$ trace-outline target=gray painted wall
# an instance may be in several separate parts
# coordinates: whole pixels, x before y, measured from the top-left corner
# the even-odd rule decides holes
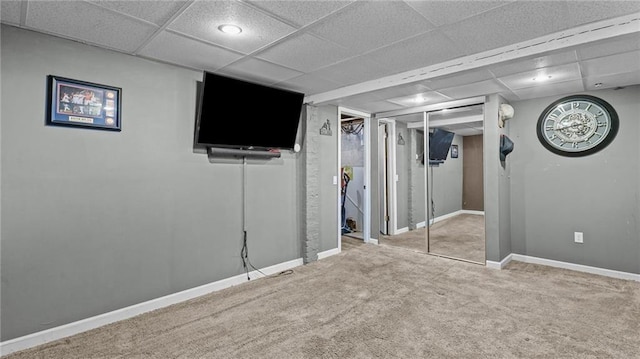
[[[425,211],[425,167],[418,156],[422,154],[424,150],[424,132],[416,129],[409,129],[410,151],[409,166],[410,178],[409,191],[410,195],[409,202],[409,229],[412,230],[418,228],[418,225],[424,226],[426,222]]]
[[[409,200],[409,164],[409,157],[412,156],[411,149],[407,142],[408,136],[407,125],[402,122],[396,121],[396,139],[391,139],[396,145],[396,174],[398,175],[398,179],[396,182],[396,191],[397,217],[396,228],[399,229],[407,228],[409,225]],[[405,144],[403,145],[398,144],[398,139],[400,135],[404,140]]]
[[[377,159],[377,155],[379,151],[378,135],[379,131],[379,121],[374,114],[371,120],[370,131],[369,135],[371,160],[370,161],[371,172],[370,181],[370,201],[371,199],[370,210],[371,215],[370,224],[370,238],[378,240],[380,233],[380,198],[378,191],[380,183],[378,174],[380,170],[379,164]]]
[[[499,154],[500,134],[508,134],[508,126],[502,129],[498,127],[498,111],[500,104],[507,102],[499,95],[492,95],[485,98],[484,115],[484,155],[483,159],[484,165],[484,180],[485,229],[486,259],[492,261],[500,261],[511,253],[510,226],[511,215],[507,200],[510,195],[510,180],[506,168],[501,165]],[[507,158],[508,163],[511,158]]]
[[[321,220],[320,225],[321,230],[320,237],[320,251],[324,251],[338,247],[338,202],[340,186],[340,181],[338,177],[338,185],[333,185],[333,176],[339,176],[338,169],[337,148],[340,137],[340,128],[338,124],[338,108],[335,106],[320,106],[318,109],[318,123],[311,126],[313,131],[319,131],[320,127],[329,120],[331,127],[331,136],[319,135],[320,145],[319,155],[320,165],[320,198],[319,196]]]
[[[433,201],[435,205],[435,218],[444,215],[461,210],[462,208],[462,186],[463,164],[462,160],[464,153],[462,137],[458,135],[455,135],[451,145],[458,145],[459,151],[459,158],[451,158],[450,151],[445,162],[436,167],[432,167],[432,172],[428,165],[427,167],[429,172],[429,195],[433,195]],[[431,208],[429,204],[427,207],[430,215]]]
[[[584,93],[602,98],[614,107],[620,117],[620,128],[616,138],[609,146],[597,153],[586,157],[572,158],[555,155],[544,148],[537,139],[535,128],[540,113],[552,102],[564,96],[555,96],[511,103],[515,111],[514,118],[508,122],[515,150],[507,157],[507,168],[511,169],[511,238],[513,252],[521,254],[640,274],[640,140],[640,86],[632,86],[619,90],[604,90]],[[574,231],[584,232],[584,244],[574,243]]]
[[[209,163],[207,156],[192,151],[197,82],[201,80],[201,73],[117,53],[2,25],[1,57],[2,88],[2,123],[1,144],[2,188],[1,211],[2,341],[29,334],[242,273],[241,256],[241,165],[237,163]],[[281,159],[248,165],[247,216],[248,240],[252,264],[259,268],[301,257],[297,155],[284,153]],[[46,77],[50,74],[116,86],[123,88],[122,132],[114,132],[45,126]],[[323,175],[323,184],[332,179]]]

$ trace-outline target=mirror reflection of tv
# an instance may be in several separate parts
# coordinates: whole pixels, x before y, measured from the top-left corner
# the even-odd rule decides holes
[[[452,132],[437,128],[436,128],[431,132],[429,134],[429,165],[438,165],[445,162],[446,160],[455,134]]]
[[[304,94],[284,89],[264,85],[220,75],[205,71],[203,75],[203,80],[198,107],[195,132],[195,143],[200,146],[242,149],[262,149],[266,150],[277,149],[293,149],[295,144],[303,102]]]

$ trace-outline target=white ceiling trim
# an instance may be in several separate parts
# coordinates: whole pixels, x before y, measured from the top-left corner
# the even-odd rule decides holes
[[[439,110],[472,105],[484,104],[485,100],[485,96],[477,96],[479,97],[467,98],[469,99],[456,100],[434,104],[398,110],[383,112],[375,114],[377,118],[390,117],[394,117],[404,115],[413,114],[421,112],[431,112]]]
[[[338,99],[363,93],[411,83],[455,73],[461,71],[470,70],[498,63],[542,54],[548,52],[572,46],[576,46],[596,41],[634,33],[640,33],[640,12],[611,19],[604,20],[543,36],[534,39],[471,55],[418,69],[408,71],[393,75],[340,88],[322,93],[306,96],[304,102],[315,105]]]

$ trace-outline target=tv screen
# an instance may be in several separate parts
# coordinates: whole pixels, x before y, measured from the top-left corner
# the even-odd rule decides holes
[[[429,156],[430,162],[436,161],[441,163],[445,161],[447,157],[449,150],[455,134],[452,132],[436,128],[429,135]]]
[[[294,149],[304,96],[304,94],[283,89],[258,84],[211,73],[204,71],[203,82],[199,102],[195,138],[196,144],[211,147],[271,149]]]

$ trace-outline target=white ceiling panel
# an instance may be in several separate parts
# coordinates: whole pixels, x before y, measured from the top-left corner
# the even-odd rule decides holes
[[[443,102],[453,100],[437,92],[433,91],[429,91],[418,94],[388,99],[387,101],[406,107],[412,107],[425,105]]]
[[[640,1],[635,0],[629,1],[608,0],[606,1],[595,1],[591,0],[587,1],[573,1],[566,1],[571,26],[577,25],[624,15],[640,11]]]
[[[4,0],[0,2],[0,18],[2,22],[11,23],[16,25],[20,23],[21,13],[21,1],[4,1]]]
[[[336,83],[343,85],[349,85],[385,76],[391,74],[394,70],[385,67],[371,60],[366,56],[359,56],[318,70],[311,73],[319,76],[324,77]]]
[[[304,75],[289,79],[283,82],[276,84],[286,88],[292,90],[305,93],[307,95],[315,93],[319,93],[340,87],[338,86],[340,85],[323,77],[311,74],[306,74]]]
[[[543,68],[516,74],[505,76],[498,79],[511,90],[520,89],[542,85],[545,86],[549,84],[564,82],[572,80],[577,80],[581,79],[580,69],[577,63],[574,62],[569,64],[547,68]]]
[[[302,75],[302,73],[294,70],[254,58],[246,58],[225,67],[218,71],[219,73],[241,78],[265,84],[271,84],[283,81]]]
[[[482,81],[493,79],[494,77],[492,73],[485,69],[477,69],[458,73],[454,75],[440,77],[425,81],[421,84],[435,90],[445,88],[449,88],[457,86],[465,85]]]
[[[302,34],[302,35],[290,38],[258,54],[257,57],[301,71],[306,72],[310,72],[319,68],[330,65],[339,61],[344,60],[357,54],[353,50],[349,50],[331,42],[308,34]]]
[[[582,80],[574,80],[566,82],[541,86],[525,88],[526,89],[513,90],[514,93],[519,97],[523,99],[529,99],[550,96],[562,95],[567,94],[576,93],[584,91]]]
[[[496,48],[530,39],[571,27],[567,22],[568,13],[565,2],[551,1],[527,1],[525,2],[515,2],[488,11],[460,22],[442,27],[444,33],[470,54]]]
[[[396,110],[401,109],[404,107],[385,101],[378,101],[369,103],[357,104],[352,104],[347,101],[337,100],[333,104],[349,108],[355,110],[372,113],[382,112]]]
[[[366,52],[432,29],[434,26],[418,13],[402,1],[362,1],[347,7],[342,11],[313,26],[310,30],[313,33],[351,49],[361,52]]]
[[[451,98],[456,99],[460,99],[491,94],[495,93],[499,93],[506,90],[506,88],[495,80],[487,80],[483,81],[465,85],[437,90],[437,91]]]
[[[640,71],[636,71],[634,72],[620,73],[612,75],[597,75],[592,77],[588,77],[584,79],[585,86],[587,90],[592,91],[609,88],[621,87],[640,84]],[[596,84],[602,84],[600,85],[596,87]]]
[[[252,5],[267,11],[276,16],[299,26],[305,26],[351,3],[353,1],[264,1],[256,1],[252,0],[248,2]]]
[[[185,1],[168,1],[170,0],[157,1],[153,6],[149,6],[148,1],[125,1],[103,0],[92,0],[92,2],[106,8],[160,25],[163,25],[178,10],[187,2]]]
[[[220,1],[200,1],[194,3],[177,18],[168,28],[217,44],[230,49],[245,53],[250,53],[294,31],[294,28],[263,13],[238,2]],[[217,29],[221,24],[233,24],[242,28],[242,32],[237,35],[225,34]]]
[[[26,25],[35,29],[56,34],[70,38],[128,52],[132,52],[144,42],[155,31],[157,27],[134,20],[89,3],[78,1],[29,1]]]
[[[520,73],[537,69],[551,67],[571,63],[577,61],[577,56],[575,51],[562,51],[564,52],[555,53],[543,56],[500,64],[488,67],[489,69],[496,77],[500,77],[513,74]]]
[[[472,16],[476,15],[494,8],[508,4],[511,1],[424,1],[408,0],[407,3],[432,23],[438,26],[454,23]]]
[[[615,74],[634,71],[640,71],[640,51],[634,51],[625,53],[608,56],[584,61],[581,62],[581,68],[585,77],[590,77]]]
[[[600,41],[580,47],[576,50],[579,60],[585,60],[595,58],[637,50],[640,50],[640,36],[636,33],[634,33],[611,40],[607,41]]]
[[[231,51],[184,37],[164,30],[138,53],[143,56],[196,69],[200,69],[210,71],[214,71],[239,59],[243,56]]]
[[[386,66],[395,68],[397,72],[401,72],[431,65],[462,56],[465,52],[438,30],[433,30],[426,33],[422,34],[416,36],[373,51],[368,54],[371,59]]]
[[[371,94],[383,99],[399,97],[405,96],[412,95],[425,92],[432,90],[431,89],[419,83],[413,83],[405,85],[392,87],[370,92],[366,94]]]

